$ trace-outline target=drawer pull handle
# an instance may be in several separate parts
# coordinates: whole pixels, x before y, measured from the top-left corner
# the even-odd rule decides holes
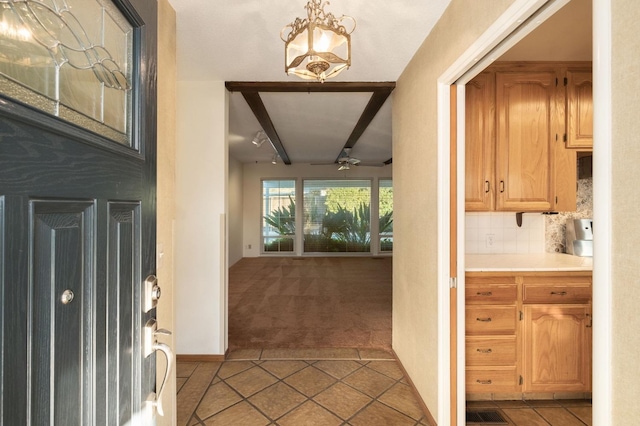
[[[484,322],[490,322],[493,320],[489,317],[487,318],[476,318],[477,321]]]
[[[567,292],[566,291],[562,291],[556,292],[557,291],[553,291],[549,294],[554,295],[563,296],[567,295]]]
[[[490,292],[477,292],[477,296],[492,296],[492,292],[488,291]]]
[[[482,380],[478,379],[477,382],[478,383],[484,385],[490,385],[492,384],[492,380]]]
[[[485,193],[489,193],[490,191],[490,183],[487,179],[487,181],[485,181]]]
[[[492,349],[488,348],[490,349],[482,349],[478,348],[477,351],[477,352],[482,353],[488,354],[492,353]]]

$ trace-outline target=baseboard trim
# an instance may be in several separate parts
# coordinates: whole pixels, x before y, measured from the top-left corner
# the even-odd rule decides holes
[[[197,354],[180,354],[176,355],[176,361],[179,362],[221,362],[225,361],[226,357],[226,353],[223,355]]]
[[[392,348],[391,352],[398,364],[398,365],[418,402],[430,426],[437,426],[437,423],[430,412],[427,406],[418,392],[414,384],[403,365],[399,358]]]

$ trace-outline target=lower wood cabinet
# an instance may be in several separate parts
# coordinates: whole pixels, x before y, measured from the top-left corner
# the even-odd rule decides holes
[[[466,348],[466,393],[526,393],[591,392],[591,273],[583,272],[522,272],[517,274],[503,273],[468,273],[466,279]]]
[[[529,392],[585,392],[591,389],[591,306],[586,304],[579,305],[524,305],[523,335],[524,349],[523,365],[524,389]]]

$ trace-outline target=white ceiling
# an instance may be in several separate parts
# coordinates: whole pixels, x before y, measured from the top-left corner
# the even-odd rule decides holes
[[[284,73],[284,44],[280,38],[281,29],[298,17],[306,17],[306,0],[238,0],[232,1],[210,0],[169,0],[177,15],[178,79],[187,80],[302,82],[296,77]],[[352,67],[330,81],[353,82],[395,82],[451,0],[332,0],[325,10],[337,16],[350,14],[358,23],[352,35]],[[338,157],[370,97],[371,93],[259,93],[286,151],[293,163],[331,163]],[[574,0],[559,12],[557,22],[541,26],[537,35],[526,38],[501,60],[581,60],[585,50],[590,51],[590,0]],[[250,141],[261,127],[241,93],[229,93],[229,154],[242,162],[271,162],[275,150],[267,142],[257,149]],[[351,152],[351,156],[358,158],[364,163],[381,163],[391,158],[391,97],[389,97]]]

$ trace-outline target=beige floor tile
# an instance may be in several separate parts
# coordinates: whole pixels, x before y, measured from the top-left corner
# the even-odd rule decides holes
[[[248,361],[227,361],[226,363],[225,361],[217,375],[222,379],[226,379],[232,376],[255,366],[254,362]]]
[[[265,360],[272,359],[293,359],[312,360],[335,359],[354,359],[352,360],[359,359],[358,350],[356,349],[342,348],[321,348],[317,349],[264,349],[262,353],[261,359]]]
[[[526,400],[525,402],[530,406],[535,408],[540,407],[561,407],[561,405],[559,401],[553,400]]]
[[[221,382],[211,386],[210,386],[197,408],[196,413],[200,419],[207,418],[237,403],[242,400],[241,396],[225,383]]]
[[[276,419],[295,408],[307,400],[305,396],[301,394],[282,382],[278,382],[254,395],[249,400],[251,403],[272,419]]]
[[[191,376],[183,386],[177,395],[177,425],[180,426],[186,425],[209,386],[214,376],[220,367],[221,363],[200,363]]]
[[[378,398],[379,401],[411,417],[416,420],[420,420],[424,415],[423,411],[418,403],[414,394],[410,387],[408,385],[397,383]]]
[[[494,401],[497,406],[501,408],[530,408],[530,406],[525,401],[521,400],[501,400],[497,401]]]
[[[354,418],[349,421],[349,424],[353,426],[414,426],[416,421],[383,404],[378,402],[374,402],[359,413]]]
[[[186,381],[189,379],[187,378],[181,377],[177,377],[176,380],[176,392],[179,392],[182,387]]]
[[[559,401],[562,406],[567,407],[592,407],[592,400],[588,399],[567,399]]]
[[[196,362],[177,362],[176,365],[176,376],[179,377],[184,378],[188,378],[193,372],[198,365],[200,363]]]
[[[395,359],[391,352],[386,350],[378,349],[359,349],[360,359],[365,360],[395,360]]]
[[[288,377],[284,381],[298,391],[309,397],[312,397],[324,390],[336,382],[336,379],[321,371],[311,366],[310,366]]]
[[[387,376],[365,367],[355,372],[343,380],[346,383],[352,386],[358,390],[372,397],[377,397],[393,385],[394,381]]]
[[[520,426],[549,426],[548,422],[547,422],[538,414],[532,409],[522,409],[520,408],[516,409],[506,408],[501,410],[515,425]]]
[[[272,374],[280,379],[283,379],[300,370],[307,367],[309,365],[303,361],[265,361],[259,365]]]
[[[367,367],[379,372],[395,380],[399,380],[403,377],[403,373],[396,362],[382,361],[372,361],[366,365]]]
[[[262,349],[235,349],[230,352],[227,357],[227,360],[259,360],[261,355]]]
[[[536,408],[536,411],[552,425],[565,426],[584,426],[584,423],[577,418],[570,412],[564,408],[550,407],[543,407],[541,408]]]
[[[485,408],[496,408],[499,406],[493,401],[488,400],[484,401],[466,401],[466,408],[468,409]]]
[[[268,425],[272,422],[264,416],[249,404],[244,401],[236,405],[235,405],[208,419],[205,419],[204,424],[208,426],[263,426]]]
[[[589,426],[593,425],[592,424],[592,408],[590,407],[568,407],[567,409],[573,413],[575,415],[583,422]]]
[[[352,373],[356,370],[362,367],[362,365],[355,361],[347,360],[349,361],[329,361],[325,360],[312,364],[317,368],[327,373],[336,378],[341,379],[348,375]]]
[[[194,416],[188,424],[188,426],[199,426],[203,424],[200,419]]]
[[[357,412],[372,401],[372,398],[365,395],[348,386],[341,383],[338,383],[317,395],[314,400],[328,410],[345,420],[350,418]]]
[[[238,392],[244,397],[247,398],[261,390],[275,383],[278,380],[273,376],[258,366],[254,366],[254,367],[244,371],[226,380],[226,383]]]
[[[312,401],[307,401],[307,402],[277,421],[278,426],[338,426],[342,424],[342,420],[319,405]]]

